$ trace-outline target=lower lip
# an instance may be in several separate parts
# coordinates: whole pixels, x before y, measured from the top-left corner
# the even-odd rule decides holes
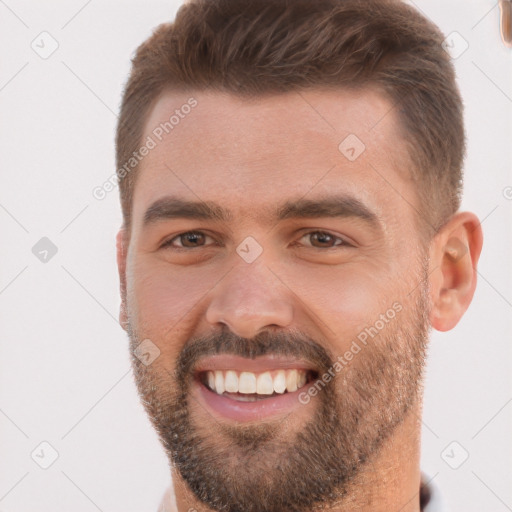
[[[303,407],[308,404],[302,404],[299,400],[299,395],[307,389],[308,384],[302,388],[294,392],[288,392],[281,395],[261,399],[252,402],[240,401],[213,392],[200,382],[195,381],[193,387],[192,393],[196,395],[201,404],[203,404],[218,417],[241,422],[259,421],[288,414],[299,407]]]

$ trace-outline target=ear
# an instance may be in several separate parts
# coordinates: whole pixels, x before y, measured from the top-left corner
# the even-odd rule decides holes
[[[446,331],[452,329],[459,321],[467,309],[473,297],[476,286],[477,276],[476,270],[483,243],[483,235],[480,222],[472,212],[459,212],[452,217],[440,230],[433,239],[430,248],[430,284],[431,304],[430,323],[437,331]]]
[[[119,322],[122,328],[126,330],[127,317],[126,306],[126,264],[128,245],[128,236],[125,228],[122,226],[116,236],[116,243],[117,263],[119,275],[121,302],[119,316]]]

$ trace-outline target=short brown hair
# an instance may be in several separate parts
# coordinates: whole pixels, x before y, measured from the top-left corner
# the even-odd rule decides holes
[[[129,229],[136,171],[119,173],[121,168],[141,145],[145,123],[155,102],[165,90],[216,90],[242,96],[253,96],[319,87],[356,88],[374,85],[386,95],[397,110],[403,139],[407,145],[412,164],[411,175],[416,182],[423,216],[432,235],[460,206],[465,141],[462,104],[449,55],[442,48],[443,36],[439,29],[416,10],[398,0],[190,0],[179,9],[174,22],[161,25],[137,50],[122,101],[116,140],[116,159],[124,224]]]

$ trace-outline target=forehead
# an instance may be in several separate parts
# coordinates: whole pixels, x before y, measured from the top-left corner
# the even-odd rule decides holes
[[[249,99],[214,91],[169,92],[162,95],[155,104],[146,123],[142,143],[151,148],[140,161],[134,194],[133,211],[134,223],[140,222],[146,209],[155,201],[166,195],[221,204],[241,219],[260,218],[287,200],[307,196],[311,198],[337,192],[353,196],[372,207],[380,215],[385,214],[385,204],[396,202],[396,209],[404,208],[403,197],[415,202],[413,187],[406,171],[409,161],[404,142],[400,138],[396,114],[390,102],[380,93],[370,90],[351,91],[311,89],[306,91],[263,96]]]

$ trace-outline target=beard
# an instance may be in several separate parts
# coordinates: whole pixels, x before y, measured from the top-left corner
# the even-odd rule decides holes
[[[311,417],[298,428],[287,418],[248,424],[217,422],[212,416],[209,424],[197,420],[199,404],[191,397],[190,388],[193,382],[193,368],[199,359],[208,355],[229,354],[250,358],[276,354],[299,358],[311,362],[311,367],[319,369],[319,377],[334,367],[336,360],[330,351],[301,332],[265,331],[250,339],[242,338],[225,329],[187,341],[172,368],[165,368],[159,358],[147,367],[134,355],[134,350],[145,337],[133,329],[132,322],[128,320],[127,331],[131,342],[132,364],[138,391],[149,417],[159,436],[171,464],[197,499],[212,510],[230,512],[305,512],[343,501],[353,480],[378,454],[384,442],[404,420],[411,408],[420,400],[429,329],[428,316],[429,311],[427,270],[424,264],[421,284],[402,301],[403,310],[382,329],[334,378],[324,385],[311,403]],[[352,340],[341,345],[344,353]]]

